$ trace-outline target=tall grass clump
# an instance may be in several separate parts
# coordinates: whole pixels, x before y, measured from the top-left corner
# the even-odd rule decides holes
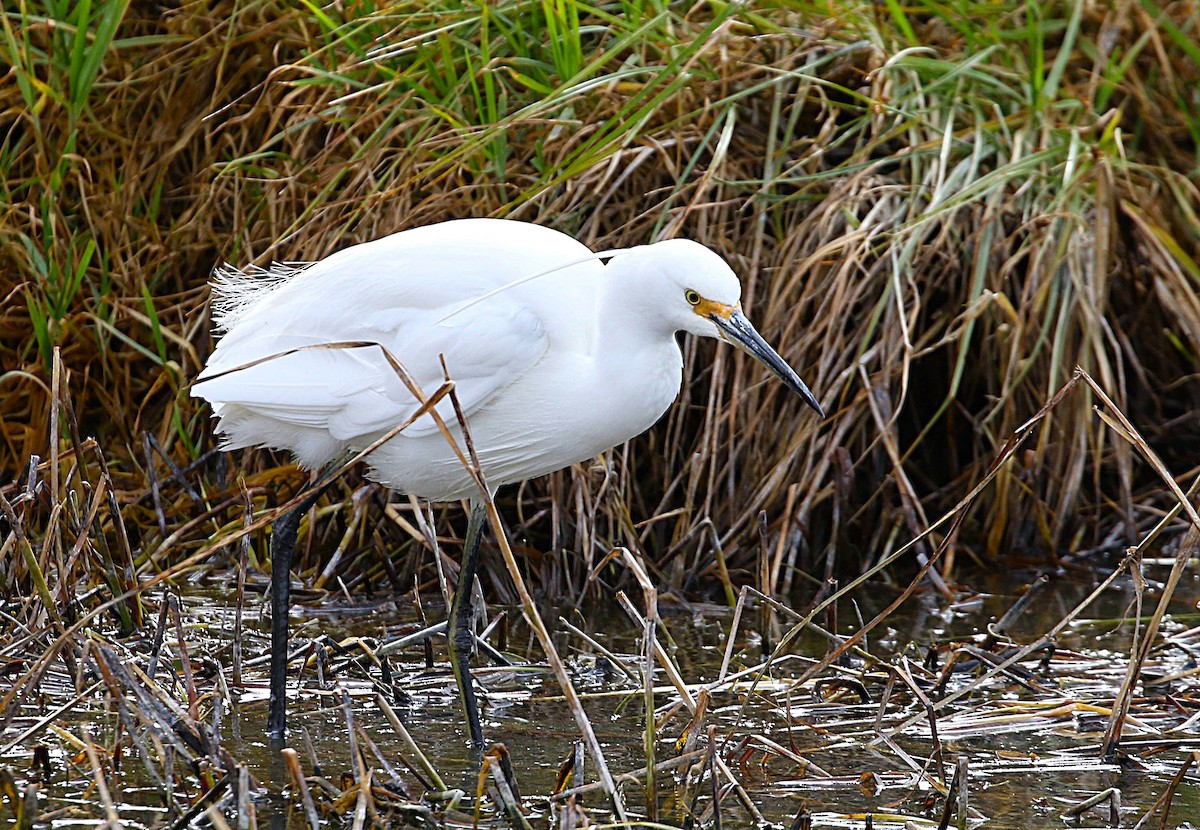
[[[57,347],[80,428],[102,445],[143,572],[241,524],[240,478],[261,508],[300,478],[265,452],[210,459],[172,478],[214,446],[207,413],[185,392],[210,348],[206,278],[219,261],[307,260],[406,227],[463,216],[507,216],[554,226],[601,248],[681,235],[698,239],[726,256],[744,279],[748,313],[808,380],[833,416],[821,425],[741,355],[690,342],[684,396],[659,427],[606,457],[506,494],[508,520],[538,551],[544,589],[575,597],[613,542],[641,548],[673,588],[700,593],[750,579],[766,510],[773,590],[788,590],[802,572],[864,567],[924,528],[981,478],[997,447],[1081,365],[1112,395],[1178,476],[1193,475],[1200,439],[1195,361],[1199,351],[1200,13],[1195,2],[1050,3],[984,2],[713,4],[540,2],[283,4],[264,1],[159,13],[123,2],[25,3],[4,11],[0,59],[12,68],[0,92],[1,272],[0,351],[5,482],[66,439],[64,420],[53,417],[50,368]],[[1161,514],[1168,497],[1099,419],[1083,389],[1045,420],[1031,448],[1004,468],[952,550],[984,562],[1118,547]],[[378,568],[379,556],[416,535],[357,520],[350,568]],[[10,586],[28,577],[15,563]]]

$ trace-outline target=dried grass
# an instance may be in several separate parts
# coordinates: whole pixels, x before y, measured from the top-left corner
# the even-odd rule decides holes
[[[502,508],[544,593],[575,599],[623,572],[588,579],[614,544],[630,547],[652,567],[663,593],[704,594],[755,581],[786,597],[808,573],[863,570],[924,530],[985,475],[994,451],[1081,366],[1099,382],[1177,477],[1193,479],[1200,438],[1195,362],[1200,350],[1198,175],[1196,2],[1167,4],[890,6],[890,18],[847,7],[600,7],[506,2],[444,9],[352,3],[316,11],[267,2],[158,10],[113,2],[62,10],[49,1],[4,12],[1,53],[12,69],[0,91],[0,367],[0,475],[28,538],[6,535],[0,569],[4,597],[43,591],[49,613],[77,584],[102,585],[92,604],[124,594],[140,574],[216,550],[242,526],[245,491],[258,511],[287,499],[303,477],[267,452],[213,456],[208,413],[185,392],[211,346],[206,281],[219,262],[301,261],[412,225],[471,215],[505,215],[555,226],[603,248],[686,234],[722,252],[744,278],[748,311],[834,413],[821,425],[739,353],[691,342],[682,400],[658,427],[603,459],[503,494]],[[963,556],[989,563],[1124,547],[1174,506],[1173,497],[1109,426],[1093,419],[1091,395],[1081,392],[1053,411],[1027,450],[995,472],[988,499],[947,543],[939,568],[948,580]],[[349,483],[309,524],[301,562],[314,577],[337,548],[345,584],[435,585],[426,515],[375,503],[387,523],[364,521]],[[772,557],[760,569],[758,516],[765,510]],[[115,604],[123,627],[137,625],[135,598]],[[27,487],[33,458],[44,487]]]
[[[204,283],[216,262],[315,259],[349,242],[459,215],[512,215],[561,227],[596,245],[617,246],[683,233],[726,254],[746,279],[748,308],[836,412],[823,430],[740,356],[690,344],[691,382],[664,426],[610,456],[603,481],[581,468],[522,490],[520,512],[544,517],[524,530],[581,552],[588,571],[596,552],[619,540],[651,552],[679,589],[700,589],[713,557],[699,523],[711,520],[735,569],[748,567],[756,514],[765,507],[782,542],[774,580],[790,588],[792,569],[822,561],[830,544],[868,559],[899,529],[914,531],[980,474],[979,461],[1079,365],[1093,373],[1170,460],[1194,453],[1196,386],[1187,381],[1200,340],[1197,252],[1194,116],[1178,106],[1198,77],[1187,45],[1133,4],[1081,13],[1056,30],[1021,7],[1000,10],[995,27],[1026,38],[1006,54],[995,32],[963,31],[969,3],[887,27],[884,21],[771,12],[597,17],[606,32],[564,36],[548,60],[536,26],[543,11],[514,4],[438,13],[360,6],[342,22],[254,3],[223,19],[186,8],[160,19],[127,11],[88,95],[60,102],[30,82],[73,91],[80,85],[73,36],[19,11],[6,16],[8,58],[19,69],[6,104],[4,270],[17,276],[0,323],[8,389],[2,413],[10,480],[32,455],[48,456],[50,351],[59,346],[82,427],[111,454],[130,521],[154,535],[141,490],[163,459],[136,452],[148,432],[183,465],[210,444],[206,415],[182,392],[209,347]],[[1043,431],[1036,448],[996,480],[996,498],[966,541],[990,559],[1015,549],[1062,552],[1114,539],[1097,510],[1112,503],[1125,540],[1154,509],[1129,456],[1111,447],[1082,400]],[[1165,11],[1186,36],[1193,3]],[[174,525],[192,509],[190,500],[163,505]],[[910,28],[921,48],[901,49]],[[242,475],[265,469],[248,456]],[[98,11],[91,33],[108,31]],[[1101,461],[1117,452],[1114,474]]]

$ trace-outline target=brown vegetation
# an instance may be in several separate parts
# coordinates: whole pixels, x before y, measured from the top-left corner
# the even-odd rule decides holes
[[[968,822],[966,748],[957,767],[943,745],[1056,723],[1110,773],[1132,753],[1159,759],[1135,796],[1143,823],[1196,795],[1191,730],[1196,719],[1196,629],[1168,630],[1166,613],[1197,546],[1193,500],[1200,472],[1200,301],[1200,8],[1195,0],[1057,4],[996,3],[669,5],[648,0],[403,4],[190,3],[173,9],[122,0],[40,1],[2,11],[0,19],[0,457],[0,757],[0,796],[23,828],[41,820],[38,791],[54,786],[50,749],[70,781],[55,797],[84,792],[112,818],[119,759],[136,757],[179,827],[195,813],[251,815],[252,762],[220,732],[220,716],[257,717],[242,672],[242,607],[267,567],[263,534],[273,510],[303,485],[304,473],[269,452],[217,453],[207,412],[187,391],[211,346],[207,280],[216,264],[315,259],[354,242],[455,216],[507,216],[552,225],[600,249],[688,235],[723,253],[744,279],[749,316],[810,383],[832,416],[822,424],[740,353],[690,341],[686,389],[661,425],[605,458],[501,494],[501,515],[538,593],[568,602],[616,583],[642,598],[626,605],[642,641],[619,656],[577,628],[581,659],[618,666],[613,695],[645,719],[644,814],[653,818],[674,774],[670,818],[716,826],[739,798],[747,821],[760,810],[741,785],[769,763],[853,792],[870,805]],[[336,657],[340,700],[351,770],[335,785],[316,769],[341,743],[287,757],[298,802],[380,825],[470,820],[386,702],[426,667],[400,650],[433,642],[427,631],[409,643],[310,641],[303,702],[326,706],[325,662]],[[317,590],[437,595],[456,566],[431,551],[462,518],[450,507],[432,517],[350,476],[340,481],[304,527],[298,573]],[[948,596],[966,558],[991,566],[1120,550],[1137,541],[1115,570],[1049,615],[1033,615],[1048,579],[1035,580],[986,633],[900,636],[883,624],[930,579]],[[693,600],[719,598],[737,609],[690,605],[727,643],[718,679],[691,683],[667,648],[654,589]],[[208,640],[161,586],[200,572],[236,586],[236,634]],[[518,825],[531,802],[514,791],[502,746],[486,756],[494,801]],[[578,799],[598,788],[566,764],[556,789],[568,827],[586,819]],[[1166,540],[1181,540],[1153,607],[1145,599],[1144,559]],[[1122,790],[1115,785],[1053,809],[1075,817],[1101,806],[1119,821]],[[403,746],[378,752],[363,717],[383,713]],[[970,763],[998,776],[1014,759],[990,751]],[[860,778],[844,747],[888,762]],[[1024,782],[1047,777],[1032,752],[1017,761]],[[508,601],[512,583],[493,560],[491,589]],[[866,596],[864,582],[890,578],[909,587]],[[1083,619],[1116,595],[1118,620]],[[1124,623],[1134,631],[1098,645],[1088,638]],[[11,757],[27,751],[38,769],[14,774]],[[807,655],[787,653],[803,633]]]
[[[833,554],[848,568],[877,559],[961,498],[1005,438],[1081,365],[1098,379],[1180,477],[1192,476],[1198,436],[1195,355],[1200,353],[1200,222],[1197,218],[1196,4],[1088,6],[1051,21],[1030,7],[991,7],[994,30],[970,27],[975,5],[927,10],[900,20],[768,9],[757,12],[634,9],[579,29],[580,8],[566,4],[554,52],[543,42],[550,8],[513,5],[455,10],[344,8],[344,22],[268,3],[159,13],[137,4],[109,32],[106,7],[78,30],[23,12],[4,17],[9,74],[3,87],[2,333],[4,478],[15,483],[32,457],[50,458],[52,350],[63,354],[59,394],[70,398],[82,433],[102,446],[141,570],[150,550],[169,561],[241,517],[236,504],[180,537],[180,527],[248,482],[261,508],[287,477],[264,452],[208,460],[175,482],[162,456],[144,451],[147,433],[181,467],[213,447],[207,414],[186,392],[210,346],[206,279],[216,263],[315,259],[352,242],[455,216],[504,215],[553,225],[599,247],[680,234],[699,239],[726,255],[746,281],[749,314],[805,375],[833,415],[821,426],[738,354],[689,343],[689,386],[662,425],[608,457],[604,470],[577,468],[506,495],[509,518],[538,550],[566,548],[582,557],[542,559],[547,589],[571,592],[611,542],[643,547],[676,587],[699,592],[717,576],[713,530],[740,583],[752,567],[762,509],[781,547],[772,581],[780,590]],[[1123,545],[1164,509],[1156,482],[1093,415],[1083,393],[1046,424],[1027,453],[998,475],[990,499],[963,530],[964,550],[985,559]],[[372,521],[358,530],[360,546],[381,534],[385,550],[410,537]],[[42,492],[36,510],[46,513],[62,493]],[[91,78],[86,60],[110,37]],[[159,522],[150,482],[163,481]]]

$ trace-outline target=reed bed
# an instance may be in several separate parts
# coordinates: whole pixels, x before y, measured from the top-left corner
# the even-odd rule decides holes
[[[721,252],[742,276],[749,316],[808,381],[832,416],[820,425],[738,353],[689,342],[682,399],[655,429],[600,459],[502,493],[495,516],[537,598],[571,607],[625,590],[641,636],[633,657],[614,654],[640,717],[642,777],[622,789],[633,811],[673,822],[720,826],[723,803],[756,819],[742,764],[756,756],[814,777],[805,746],[704,714],[717,694],[766,705],[794,726],[789,695],[868,696],[876,728],[837,739],[890,760],[871,773],[888,786],[936,792],[934,823],[971,822],[970,782],[990,763],[972,755],[964,771],[940,746],[1022,724],[1102,717],[1097,758],[1114,766],[1130,755],[1173,753],[1156,812],[1165,827],[1175,793],[1195,787],[1192,722],[1194,633],[1170,625],[1195,549],[1200,333],[1200,6],[1181,2],[670,5],[649,0],[409,4],[188,3],[172,9],[125,0],[43,1],[6,6],[0,20],[0,298],[0,658],[0,798],[23,828],[48,819],[37,794],[63,768],[94,782],[86,797],[108,821],[124,807],[108,785],[121,758],[139,765],[173,821],[249,822],[259,781],[219,725],[257,675],[237,647],[205,658],[170,599],[180,586],[214,580],[244,600],[260,589],[270,519],[305,484],[306,472],[268,452],[219,453],[206,411],[187,391],[211,347],[208,278],[220,262],[303,261],[407,227],[463,216],[507,216],[557,227],[600,249],[688,235]],[[1062,692],[1095,655],[1054,649],[1072,614],[1015,642],[1001,628],[968,642],[913,641],[935,657],[919,665],[877,641],[899,610],[932,597],[952,609],[981,573],[1037,565],[1051,578],[1102,563],[1101,578],[1138,597],[1128,652],[1110,658],[1122,677]],[[455,579],[457,508],[425,509],[351,474],[340,479],[303,525],[296,572],[313,599],[387,592],[434,606]],[[377,641],[344,665],[363,695],[339,701],[353,749],[347,782],[317,774],[322,746],[290,758],[287,772],[307,822],[338,814],[354,825],[455,821],[474,793],[453,802],[414,740],[403,741],[406,772],[372,749],[389,695],[425,670],[379,654]],[[662,647],[664,603],[727,615],[729,646],[753,629],[767,674],[719,687],[685,678]],[[519,824],[532,805],[505,753],[497,749],[479,781],[508,822]],[[602,819],[592,780],[568,782],[565,771],[553,812],[564,827]],[[489,599],[515,604],[510,574],[491,556],[482,577]],[[888,594],[874,619],[849,618],[864,589]],[[10,750],[40,761],[54,747],[44,773],[13,772]],[[1096,806],[1121,816],[1120,782],[1098,789]],[[1146,559],[1169,561],[1149,609]],[[599,644],[577,618],[574,646],[591,661]],[[346,648],[310,638],[312,666]],[[819,628],[824,658],[791,654]],[[171,688],[156,679],[156,658],[170,663]],[[547,650],[530,647],[518,657],[541,666]],[[1159,744],[1130,744],[1129,724]],[[854,777],[826,762],[832,782]],[[1183,688],[1159,694],[1154,676]]]
[[[321,12],[258,2],[160,13],[137,4],[23,5],[4,14],[5,84],[1,269],[8,283],[0,326],[6,479],[17,478],[31,457],[50,458],[53,348],[58,348],[83,431],[106,449],[127,520],[151,549],[196,515],[195,493],[164,485],[153,507],[145,492],[214,447],[207,411],[185,392],[211,346],[206,283],[215,264],[316,259],[348,243],[455,216],[504,215],[549,224],[604,248],[687,234],[722,252],[744,279],[749,312],[814,386],[834,417],[819,425],[737,354],[689,343],[688,388],[662,426],[606,458],[505,495],[510,515],[542,549],[575,553],[542,560],[546,590],[577,595],[597,559],[615,542],[648,554],[679,589],[711,590],[714,534],[734,575],[750,571],[761,509],[784,544],[773,580],[790,589],[798,568],[820,572],[827,560],[861,568],[978,482],[991,451],[1081,366],[1100,382],[1182,480],[1195,471],[1197,386],[1192,380],[1200,330],[1197,197],[1195,4],[1038,7],[990,3],[919,6],[882,16],[857,7],[679,7],[509,3],[479,7],[351,4]],[[1003,473],[956,554],[991,563],[1007,556],[1122,547],[1163,508],[1157,481],[1092,417],[1086,394],[1048,425],[1028,454]],[[233,496],[238,477],[279,489],[288,459],[248,453],[203,463],[208,497]]]
[[[895,605],[924,581],[918,572],[906,591],[831,584],[807,605],[795,608],[745,585],[734,606],[660,599],[642,556],[618,547],[605,580],[625,576],[638,592],[615,591],[624,622],[573,609],[555,624],[571,681],[554,680],[549,645],[508,609],[493,609],[484,636],[495,646],[478,675],[485,688],[490,732],[504,736],[479,759],[464,758],[462,727],[438,631],[427,629],[424,599],[352,600],[312,592],[305,601],[334,606],[350,616],[302,626],[295,643],[292,747],[267,754],[258,736],[265,713],[266,626],[254,609],[267,581],[250,567],[246,544],[234,565],[218,569],[195,556],[101,604],[102,592],[49,605],[37,597],[5,605],[12,632],[0,646],[0,801],[22,828],[57,820],[181,828],[202,820],[219,827],[248,827],[286,815],[299,826],[587,826],[617,819],[618,826],[739,827],[751,822],[797,827],[1030,827],[1057,820],[1108,821],[1110,826],[1180,826],[1200,806],[1199,673],[1200,614],[1163,615],[1170,602],[1194,607],[1200,595],[1180,574],[1194,565],[1200,532],[1185,533],[1173,558],[1145,561],[1153,534],[1110,567],[1075,557],[1000,582],[1009,595],[959,592],[950,605],[929,589],[903,613]],[[1081,373],[993,458],[993,475],[1052,412],[1093,381]],[[581,720],[600,737],[613,779],[606,781],[578,733]],[[4,503],[17,539],[26,538],[21,516],[30,499],[24,491]],[[965,516],[970,497],[938,523]],[[199,576],[206,588],[176,589]]]

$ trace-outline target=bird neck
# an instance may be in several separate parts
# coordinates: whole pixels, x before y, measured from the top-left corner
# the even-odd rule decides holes
[[[596,353],[616,356],[627,355],[639,347],[660,347],[664,345],[675,346],[675,328],[660,312],[661,301],[657,294],[655,281],[632,269],[621,267],[625,264],[618,259],[607,266],[597,305],[596,336]]]
[[[611,266],[599,298],[593,351],[601,381],[614,383],[613,393],[618,393],[623,384],[638,384],[656,378],[654,385],[673,388],[672,399],[681,381],[682,356],[677,342],[675,328],[659,313],[659,301],[654,295],[654,285],[649,281]]]

